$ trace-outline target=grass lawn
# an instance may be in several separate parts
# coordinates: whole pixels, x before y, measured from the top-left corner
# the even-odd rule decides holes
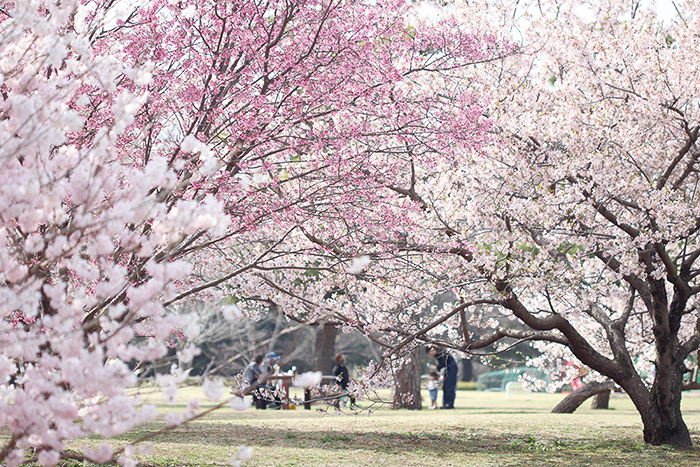
[[[666,447],[651,447],[643,444],[641,422],[629,399],[623,395],[612,395],[609,410],[590,411],[588,402],[574,414],[549,414],[550,409],[564,397],[560,394],[533,394],[530,401],[525,394],[517,394],[506,402],[504,393],[457,391],[456,410],[394,410],[379,407],[369,415],[364,411],[360,415],[324,413],[315,410],[253,410],[237,413],[228,406],[201,419],[154,438],[150,454],[138,456],[145,466],[181,466],[226,465],[242,444],[253,448],[253,456],[244,466],[565,466],[700,466],[700,393],[689,393],[684,397],[683,410],[696,447],[685,452]],[[163,411],[184,411],[188,399],[202,396],[198,388],[188,388],[180,392],[182,403],[174,406],[159,405]],[[161,420],[119,439],[124,443],[135,440],[152,429],[165,427]],[[363,408],[370,407],[371,401],[359,401]],[[209,403],[203,400],[201,408],[206,409]]]

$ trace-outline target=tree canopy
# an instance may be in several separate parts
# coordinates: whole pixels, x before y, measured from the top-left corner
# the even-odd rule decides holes
[[[12,433],[0,452],[0,460],[11,466],[32,462],[53,466],[64,456],[132,464],[132,449],[113,450],[108,443],[80,454],[64,452],[64,441],[94,434],[109,438],[157,416],[154,408],[128,396],[126,390],[137,382],[132,368],[159,359],[178,341],[198,334],[195,316],[173,312],[182,300],[228,298],[253,315],[274,305],[306,323],[329,317],[332,308],[315,306],[337,286],[323,272],[345,272],[356,252],[330,259],[331,249],[321,245],[327,233],[349,240],[369,226],[384,239],[396,239],[392,230],[373,226],[404,224],[419,209],[406,172],[414,160],[450,159],[462,145],[474,147],[486,138],[487,125],[481,118],[482,107],[459,78],[468,65],[508,53],[508,48],[487,37],[460,28],[458,22],[425,28],[406,2],[314,1],[29,1],[0,3],[1,94],[0,151],[3,174],[0,260],[3,298],[0,350],[0,424]],[[179,364],[157,380],[171,399],[196,350],[188,346],[178,351]],[[221,383],[206,379],[207,395],[221,397]],[[230,305],[223,315],[234,319],[238,308]],[[178,425],[183,416],[170,414],[168,424]]]
[[[406,327],[398,329],[396,350],[414,339],[435,340],[470,353],[506,337],[541,341],[537,346],[546,353],[538,362],[559,376],[569,369],[589,368],[602,377],[610,377],[631,397],[642,418],[646,442],[690,446],[690,437],[679,410],[687,358],[698,349],[700,338],[698,323],[698,204],[695,197],[698,180],[698,68],[697,3],[680,4],[674,20],[661,22],[654,7],[612,2],[584,7],[574,2],[541,2],[516,5],[479,4],[469,11],[454,9],[472,20],[502,18],[501,35],[521,38],[522,48],[501,61],[480,66],[475,79],[492,98],[485,112],[493,121],[490,141],[477,152],[464,151],[454,170],[442,174],[424,190],[417,190],[441,222],[444,235],[425,243],[424,237],[407,239],[415,251],[443,252],[420,262],[422,270],[431,272],[419,283],[454,288],[460,302],[427,321],[418,321],[404,339]],[[527,329],[501,325],[500,315],[513,318]],[[491,320],[491,333],[475,332],[485,317]],[[436,185],[447,187],[440,194],[433,191]]]
[[[545,355],[539,363],[557,373],[570,360],[612,379],[629,394],[641,414],[647,443],[690,446],[690,437],[679,410],[686,358],[700,346],[697,303],[698,211],[696,199],[699,78],[697,2],[680,3],[674,19],[661,23],[653,8],[612,2],[587,7],[558,1],[446,4],[438,21],[422,17],[404,0],[377,1],[65,1],[0,2],[0,163],[3,167],[0,268],[3,299],[0,348],[0,423],[13,434],[0,451],[0,460],[12,466],[31,461],[54,466],[65,453],[63,441],[95,434],[109,438],[156,416],[155,410],[126,395],[136,378],[129,364],[160,359],[175,342],[198,334],[196,318],[173,310],[186,300],[227,300],[224,318],[259,314],[272,307],[301,324],[331,323],[359,330],[387,349],[386,356],[403,355],[422,343],[438,343],[472,355],[505,338],[539,341]],[[169,374],[158,379],[171,397],[196,351],[186,346]],[[114,451],[107,443],[77,456],[98,462],[132,463],[130,449]],[[438,307],[434,298],[450,290],[456,302]],[[207,378],[207,394],[220,398],[221,384]]]

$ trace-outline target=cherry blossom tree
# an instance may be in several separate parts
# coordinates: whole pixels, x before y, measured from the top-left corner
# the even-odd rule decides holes
[[[102,6],[77,2],[2,2],[0,36],[2,89],[1,162],[3,166],[2,263],[2,309],[0,355],[0,425],[9,429],[11,436],[0,450],[0,459],[10,466],[32,461],[54,466],[63,455],[64,441],[95,434],[109,438],[157,415],[155,408],[130,397],[125,390],[137,381],[127,362],[154,360],[164,355],[175,333],[193,333],[192,322],[184,316],[165,313],[161,298],[176,295],[175,281],[190,273],[191,265],[168,254],[188,234],[202,228],[221,233],[227,226],[222,206],[210,196],[197,204],[182,202],[165,205],[157,192],[177,185],[177,176],[167,170],[167,160],[155,157],[140,166],[121,163],[124,148],[119,141],[147,96],[142,92],[118,87],[118,78],[145,83],[151,78],[146,70],[131,68],[114,56],[96,53],[88,31],[78,26],[80,15],[95,15]],[[87,449],[82,455],[99,463],[119,458],[122,463],[130,463],[130,450],[115,451],[106,443],[96,450]],[[84,114],[91,93],[101,95],[104,100],[89,119]]]
[[[674,21],[659,22],[656,9],[612,2],[580,11],[572,4],[553,4],[534,17],[524,33],[530,53],[521,57],[530,62],[500,69],[508,76],[498,84],[511,91],[512,99],[502,98],[491,108],[505,145],[476,163],[491,182],[486,190],[482,176],[472,178],[480,187],[466,209],[475,213],[488,208],[490,223],[479,223],[500,231],[498,235],[486,234],[489,260],[475,262],[499,294],[497,303],[534,330],[535,336],[565,349],[584,365],[614,380],[631,398],[642,418],[645,442],[690,446],[690,436],[681,416],[680,403],[687,357],[698,349],[700,338],[697,308],[698,211],[695,196],[697,180],[700,69],[688,63],[697,63],[696,2],[680,5]]]
[[[393,284],[382,297],[403,295],[404,300],[381,303],[383,313],[373,313],[365,302],[360,324],[396,354],[422,341],[436,341],[472,355],[506,338],[538,341],[537,347],[546,354],[538,361],[563,383],[584,368],[592,370],[590,378],[611,379],[628,394],[642,417],[645,442],[686,447],[692,443],[679,406],[689,358],[700,346],[698,263],[698,148],[700,83],[697,2],[676,3],[675,17],[661,21],[654,6],[614,3],[539,2],[476,2],[449,6],[451,13],[499,30],[502,39],[521,41],[519,53],[475,68],[471,83],[491,99],[486,114],[493,119],[492,140],[479,151],[464,150],[441,174],[422,168],[412,175],[411,193],[424,207],[422,222],[414,217],[414,228],[399,232],[390,263],[382,264],[389,250],[377,250],[368,243],[363,251],[372,261],[357,278],[357,289]],[[427,312],[421,307],[438,292],[452,289],[459,297],[454,304]],[[519,327],[503,325],[503,316],[518,321]],[[485,325],[491,332],[477,333]]]
[[[361,327],[348,308],[363,290],[355,284],[368,260],[358,254],[369,240],[385,247],[401,241],[402,231],[386,226],[412,226],[426,208],[414,189],[416,167],[439,171],[455,162],[465,148],[474,148],[486,141],[488,127],[481,104],[463,77],[468,66],[510,53],[513,48],[493,37],[477,34],[455,20],[436,25],[423,24],[404,1],[147,1],[24,0],[0,3],[0,162],[3,168],[0,267],[3,300],[0,348],[0,424],[12,434],[0,450],[0,460],[10,466],[33,462],[53,466],[63,457],[134,465],[132,445],[115,451],[108,442],[80,453],[65,451],[65,441],[93,435],[109,438],[157,416],[155,408],[126,393],[137,380],[128,363],[145,364],[163,357],[174,342],[198,334],[194,317],[172,311],[182,300],[228,297],[252,315],[273,305],[303,323],[330,320]],[[157,380],[171,401],[196,350],[188,347],[178,353],[180,364]],[[194,402],[184,414],[168,414],[169,427],[202,415]],[[222,382],[206,378],[205,392],[214,399],[222,397]],[[235,399],[234,410],[246,405]]]

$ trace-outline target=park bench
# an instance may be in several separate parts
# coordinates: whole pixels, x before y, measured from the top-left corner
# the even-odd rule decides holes
[[[290,409],[290,400],[289,396],[290,392],[290,387],[294,377],[294,375],[269,375],[265,377],[265,381],[280,381],[281,397],[281,408],[285,410]],[[304,390],[304,408],[310,411],[312,402],[314,401],[311,394],[313,389],[307,387]],[[320,400],[324,400],[327,398],[336,398],[342,395],[343,391],[331,391],[323,394]],[[332,375],[323,375],[321,385],[325,384],[329,384],[336,381],[336,376]],[[234,395],[243,396],[237,392],[234,391]]]
[[[527,401],[532,399],[532,389],[525,389],[523,383],[519,381],[509,381],[505,386],[505,398],[507,402],[510,398],[511,394],[516,392],[520,393],[527,394]]]
[[[283,375],[265,375],[262,380],[257,383],[259,384],[263,384],[263,382],[272,381],[278,381],[280,382],[279,386],[281,391],[281,409],[286,410],[290,408],[289,389],[291,385],[294,375],[283,374]],[[243,397],[249,394],[249,392],[241,393],[236,387],[230,387],[233,394],[239,397]]]
[[[289,389],[291,385],[294,375],[270,375],[265,377],[268,380],[276,380],[280,381],[280,388],[282,393],[281,402],[281,409],[288,410],[289,408]]]

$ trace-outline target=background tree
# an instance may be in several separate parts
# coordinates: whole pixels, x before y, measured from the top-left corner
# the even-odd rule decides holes
[[[337,332],[337,326],[333,324],[325,323],[319,325],[318,331],[314,343],[314,366],[316,370],[321,371],[323,375],[331,375],[331,370],[333,366],[333,357],[335,354],[335,343]]]
[[[128,361],[147,365],[164,357],[182,339],[198,335],[195,317],[174,311],[185,300],[239,300],[253,317],[269,309],[270,303],[310,325],[331,317],[354,327],[352,309],[343,308],[362,290],[349,290],[346,299],[323,300],[325,293],[349,278],[358,244],[354,238],[370,226],[397,225],[422,210],[406,172],[417,160],[431,163],[433,153],[449,158],[459,140],[471,148],[483,142],[486,130],[477,101],[456,78],[469,64],[501,54],[501,46],[447,22],[443,28],[413,28],[410,7],[403,2],[194,0],[187,3],[158,0],[143,2],[27,0],[0,4],[0,163],[3,169],[0,261],[2,304],[0,355],[0,424],[12,433],[0,450],[0,461],[10,466],[34,462],[53,466],[63,457],[130,464],[132,449],[113,450],[108,444],[79,454],[64,452],[64,441],[94,435],[109,438],[157,416],[155,409],[127,396],[126,389],[137,381]],[[197,350],[188,346],[177,351],[178,364],[156,378],[171,401]],[[346,256],[331,255],[333,247],[321,247],[320,234],[351,252]],[[204,391],[214,399],[221,397],[221,384],[206,378]],[[182,413],[166,416],[169,427],[185,422]],[[384,239],[396,240],[393,230],[374,228]]]
[[[687,358],[699,348],[698,318],[698,215],[696,195],[698,168],[699,88],[697,2],[680,3],[674,19],[661,24],[653,8],[613,2],[583,7],[568,2],[539,2],[531,4],[481,3],[468,11],[457,5],[450,11],[483,22],[484,31],[499,18],[503,36],[523,41],[519,54],[477,68],[472,83],[493,98],[487,112],[494,120],[492,144],[479,153],[463,151],[453,169],[439,174],[423,168],[415,173],[415,192],[426,207],[423,229],[407,230],[396,244],[390,265],[381,264],[382,255],[367,242],[366,254],[374,260],[363,274],[378,282],[400,269],[405,276],[403,292],[413,283],[424,289],[383,308],[384,312],[364,315],[393,352],[405,351],[417,342],[433,340],[469,353],[507,338],[537,340],[545,356],[533,362],[549,369],[562,384],[585,368],[614,381],[629,395],[642,417],[645,442],[686,447],[692,443],[679,407]],[[412,307],[451,287],[461,301],[436,310],[429,321],[414,318]],[[519,321],[526,329],[502,326],[487,314],[505,315]],[[480,326],[491,327],[491,333],[477,333]]]

